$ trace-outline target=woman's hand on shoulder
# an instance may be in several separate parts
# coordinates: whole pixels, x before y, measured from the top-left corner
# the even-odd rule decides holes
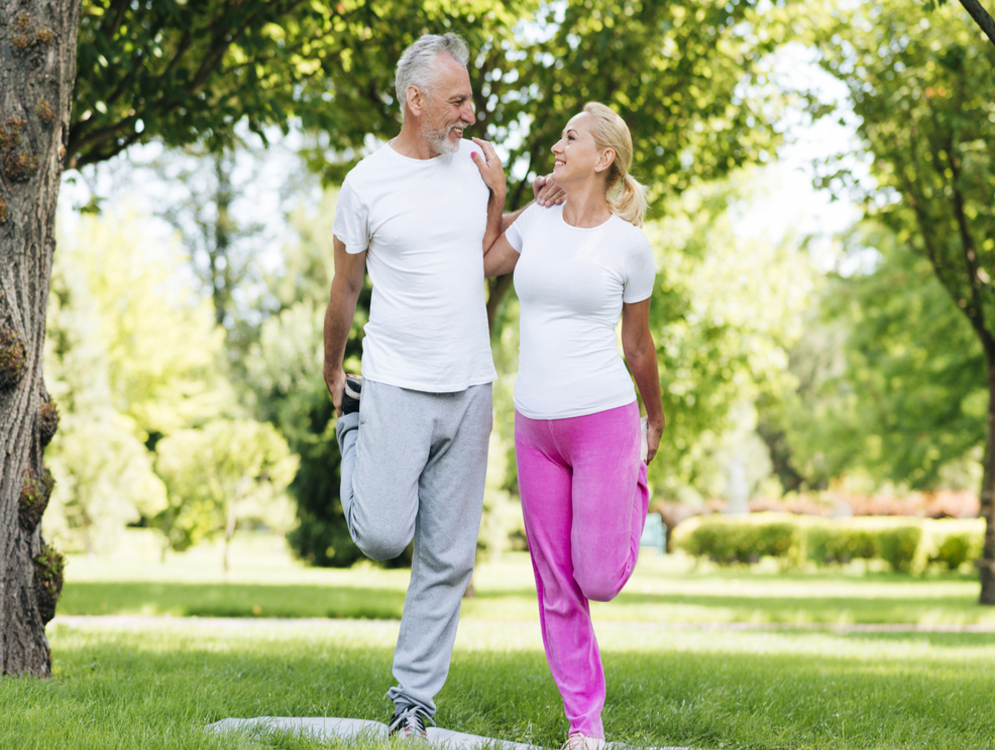
[[[484,182],[490,190],[501,198],[502,205],[506,191],[506,179],[501,161],[493,145],[489,142],[473,136],[472,140],[479,149],[472,152],[471,157],[478,169]]]

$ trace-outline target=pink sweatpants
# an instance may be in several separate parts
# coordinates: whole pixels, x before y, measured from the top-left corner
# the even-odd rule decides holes
[[[551,672],[563,699],[571,733],[579,732],[591,737],[604,738],[601,712],[605,698],[604,673],[590,615],[589,600],[608,601],[617,596],[634,571],[649,502],[645,465],[639,458],[640,430],[638,404],[633,404],[579,417],[535,421],[516,412],[515,435],[519,485],[528,542],[536,580],[543,640]]]

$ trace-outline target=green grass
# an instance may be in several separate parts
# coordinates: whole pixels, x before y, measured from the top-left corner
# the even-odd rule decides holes
[[[704,748],[866,750],[883,748],[994,749],[992,699],[995,688],[995,644],[988,634],[837,634],[825,632],[685,632],[643,624],[606,623],[599,629],[609,689],[604,715],[608,737],[645,746],[671,744]],[[317,748],[322,744],[299,737],[215,737],[202,729],[207,723],[230,716],[341,716],[385,720],[395,622],[343,621],[210,621],[163,618],[154,625],[109,620],[49,627],[55,660],[53,680],[9,679],[0,680],[0,748]],[[462,623],[448,683],[438,698],[440,725],[485,735],[557,747],[567,731],[558,694],[547,670],[536,628],[468,620]]]
[[[781,573],[765,568],[726,570],[648,554],[618,601],[593,607],[609,685],[604,720],[609,738],[642,746],[674,745],[712,750],[995,750],[995,633],[915,632],[910,626],[974,624],[995,626],[995,611],[976,605],[977,581],[959,574],[919,578],[853,570],[830,573]],[[226,584],[218,548],[201,548],[160,563],[154,547],[141,540],[108,558],[71,558],[58,617],[47,629],[53,652],[53,680],[0,679],[0,748],[182,748],[316,748],[325,746],[307,737],[282,734],[216,736],[205,731],[206,724],[227,717],[284,716],[344,716],[385,721],[396,619],[403,602],[407,571],[381,571],[365,564],[348,571],[306,569],[292,562],[271,538],[249,536],[237,541],[231,582]],[[480,564],[474,578],[478,596],[466,601],[449,679],[438,699],[440,725],[482,735],[559,747],[568,727],[542,652],[530,566],[524,555],[507,555],[499,562]],[[862,632],[835,628],[850,623],[892,623],[908,629],[892,632]],[[198,617],[66,617],[72,614],[202,615]],[[359,742],[363,750],[384,746]]]

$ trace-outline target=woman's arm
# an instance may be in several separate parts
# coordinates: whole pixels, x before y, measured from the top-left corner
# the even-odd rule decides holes
[[[479,138],[472,138],[473,142],[479,147],[482,153],[472,152],[471,157],[478,168],[485,184],[489,188],[490,192],[487,208],[486,227],[482,245],[484,252],[493,245],[505,228],[502,224],[502,216],[506,195],[506,182],[501,162],[492,144]]]
[[[632,373],[647,412],[648,422],[647,437],[648,449],[647,464],[651,461],[657,451],[665,422],[661,396],[658,364],[655,346],[649,327],[650,298],[640,302],[623,304],[622,319],[622,342],[624,355]]]
[[[512,272],[517,264],[519,254],[507,240],[506,235],[502,233],[492,245],[484,250],[484,271],[486,277],[499,276]]]

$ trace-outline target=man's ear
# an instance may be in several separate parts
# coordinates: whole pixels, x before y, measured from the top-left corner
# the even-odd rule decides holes
[[[610,168],[616,157],[616,152],[611,148],[606,148],[601,154],[595,166],[595,171],[598,172],[604,171]]]
[[[424,107],[426,96],[416,85],[410,85],[406,91],[406,105],[410,112],[417,117],[421,116]]]

